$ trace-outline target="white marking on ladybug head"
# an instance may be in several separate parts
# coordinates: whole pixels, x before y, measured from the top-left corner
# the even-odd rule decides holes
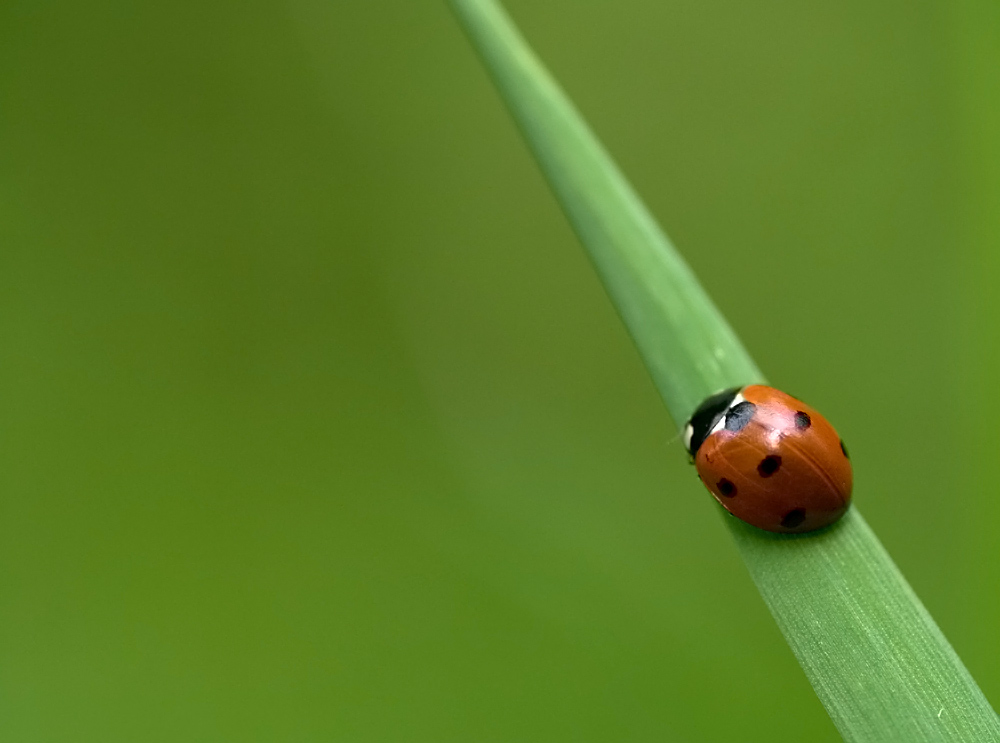
[[[725,429],[727,415],[733,408],[741,403],[746,401],[741,392],[738,392],[732,400],[724,413],[719,418],[711,430],[706,438],[711,435]]]
[[[685,427],[682,436],[684,445],[686,450],[690,452],[691,441],[693,434],[693,427],[689,422]]]

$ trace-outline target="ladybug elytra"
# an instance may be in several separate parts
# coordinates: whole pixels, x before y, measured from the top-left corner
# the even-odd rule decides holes
[[[852,467],[844,444],[831,424],[813,408],[774,388],[761,384],[726,390],[710,397],[699,406],[684,429],[684,442],[695,463],[700,479],[724,508],[738,518],[754,526],[773,532],[800,533],[822,528],[838,520],[850,506],[853,481]]]

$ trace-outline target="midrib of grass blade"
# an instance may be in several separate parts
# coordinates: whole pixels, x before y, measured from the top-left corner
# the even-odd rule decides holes
[[[1000,721],[961,662],[855,507],[836,526],[817,534],[795,537],[768,534],[727,516],[726,521],[754,581],[813,686],[844,738],[850,741],[1000,741]],[[674,421],[681,426],[704,397],[725,387],[764,381],[759,370],[693,275],[588,127],[494,0],[451,0],[457,15],[492,76],[630,332]]]

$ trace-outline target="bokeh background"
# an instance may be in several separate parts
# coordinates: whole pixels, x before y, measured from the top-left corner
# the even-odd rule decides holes
[[[439,0],[172,3],[3,2],[0,19],[0,736],[9,741],[833,741],[839,739],[747,576],[715,505],[697,481],[637,354],[466,40]],[[856,468],[856,501],[989,697],[1000,701],[1000,499],[997,494],[1000,177],[997,11],[985,3],[796,3],[510,0],[507,7],[629,175],[772,381],[825,411],[850,445]]]

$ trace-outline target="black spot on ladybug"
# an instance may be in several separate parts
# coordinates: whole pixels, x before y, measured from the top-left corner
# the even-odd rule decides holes
[[[722,495],[728,497],[734,497],[737,492],[736,486],[729,480],[723,477],[717,484],[717,488]]]
[[[737,432],[743,429],[751,421],[756,409],[756,404],[746,401],[744,401],[732,407],[726,412],[725,429],[730,431]]]
[[[804,430],[809,428],[811,424],[811,420],[809,415],[802,411],[796,412],[794,417],[795,421],[795,425],[798,429],[802,429]]]
[[[806,515],[805,510],[801,508],[790,510],[783,518],[781,524],[783,527],[791,529],[798,527],[804,522]]]
[[[840,447],[845,457],[849,459],[849,454],[847,449],[843,441],[844,440],[840,440]]]
[[[768,455],[761,460],[757,467],[757,471],[761,477],[769,477],[779,470],[782,462],[781,457],[776,455]]]

